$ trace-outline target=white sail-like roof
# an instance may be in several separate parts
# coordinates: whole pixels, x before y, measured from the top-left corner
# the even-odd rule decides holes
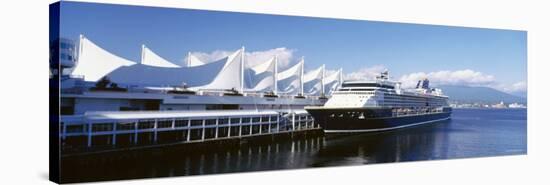
[[[130,66],[123,66],[106,75],[111,81],[120,84],[141,86],[145,87],[150,86],[154,87],[171,86],[180,86],[185,85],[189,87],[200,86],[207,85],[216,79],[216,75],[223,69],[227,62],[227,60],[221,60],[209,63],[201,66],[193,67],[188,67],[174,68],[153,66],[142,64],[137,64]]]
[[[137,63],[115,55],[109,52],[98,46],[88,39],[81,35],[79,41],[79,56],[78,61],[71,75],[82,76],[86,82],[87,81],[95,82],[114,70],[123,66],[131,66]]]
[[[295,94],[320,95],[323,89],[326,95],[340,84],[342,76],[342,70],[328,76],[324,76],[324,65],[304,75],[304,62],[303,58],[295,65],[279,73],[276,56],[258,65],[249,67],[245,66],[245,57],[244,47],[228,56],[217,61],[206,63],[189,53],[187,67],[181,67],[166,60],[155,53],[144,45],[142,47],[142,56],[140,64],[110,53],[81,35],[80,42],[79,59],[71,74],[83,77],[85,81],[96,82],[104,77],[108,77],[111,82],[126,86],[150,87],[157,88],[161,87],[180,86],[184,85],[194,90],[221,90],[234,89],[240,92],[247,91],[253,91],[257,92],[268,91],[284,94]]]
[[[247,91],[274,91],[275,85],[275,79],[274,74],[276,70],[276,57],[269,58],[270,59],[255,66],[249,67],[247,71],[247,77],[245,77],[245,81],[247,82],[248,86]]]
[[[325,76],[324,81],[324,91],[326,95],[330,95],[341,83],[342,79],[342,69],[341,69],[336,72],[327,76]]]
[[[266,72],[272,72],[274,71],[273,67],[274,68],[275,57],[270,58],[270,59],[255,66],[250,67],[250,69],[254,71],[255,74],[258,74]]]
[[[311,95],[320,95],[322,90],[323,82],[324,69],[324,65],[323,65],[318,68],[314,70],[310,71],[305,74],[304,75],[304,94]]]
[[[195,56],[193,55],[189,52],[188,54],[187,63],[187,67],[191,67],[200,66],[206,64],[206,62],[202,61]]]
[[[163,67],[174,68],[178,68],[181,67],[177,65],[172,63],[161,57],[144,45],[142,45],[142,49],[141,64],[147,65],[150,66]]]
[[[206,85],[194,87],[191,89],[195,89],[199,90],[202,89],[221,90],[234,89],[242,92],[244,84],[242,82],[243,78],[244,62],[244,48],[243,48],[226,57],[221,60],[226,60],[224,67],[218,72],[216,76],[212,82]],[[206,75],[205,73],[200,75]],[[209,64],[205,64],[204,66]]]
[[[302,82],[303,66],[304,61],[302,58],[302,60],[293,66],[277,74],[277,81],[278,91],[279,93],[290,94],[300,93],[302,87],[301,80]]]

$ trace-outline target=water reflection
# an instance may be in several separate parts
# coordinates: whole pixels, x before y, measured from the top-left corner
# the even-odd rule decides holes
[[[294,139],[290,141],[284,141],[272,143],[245,144],[238,147],[227,148],[223,147],[212,151],[194,152],[152,151],[145,153],[139,153],[133,152],[129,155],[103,156],[92,159],[88,158],[77,162],[73,160],[67,160],[66,165],[63,169],[71,169],[78,168],[78,170],[64,170],[65,176],[81,180],[107,180],[131,178],[157,177],[222,173],[286,169],[292,169],[310,167],[353,165],[372,163],[418,160],[446,157],[446,151],[435,150],[435,148],[442,148],[441,144],[447,139],[444,133],[437,131],[447,124],[443,123],[436,126],[428,126],[394,132],[354,135],[333,135]]]
[[[438,159],[447,158],[447,148],[445,144],[448,139],[448,135],[444,132],[449,125],[448,121],[441,123],[391,132],[376,133],[372,133],[357,135],[347,135],[333,136],[329,135],[324,138],[325,142],[319,150],[312,162],[311,166],[330,166],[353,165],[373,163],[408,161]]]
[[[500,115],[490,116],[483,116],[497,114],[492,112],[464,111],[456,110],[452,120],[389,132],[346,135],[332,135],[296,138],[289,140],[273,142],[251,142],[239,145],[225,146],[207,150],[188,148],[181,150],[169,150],[163,149],[148,151],[118,153],[111,155],[101,155],[85,158],[73,158],[63,159],[61,168],[63,176],[67,182],[76,181],[89,181],[189,175],[225,173],[314,167],[358,165],[376,163],[441,159],[518,154],[526,154],[526,116],[520,117],[511,117],[505,121],[501,121],[505,116]],[[526,115],[525,111],[516,114]],[[503,115],[511,115],[506,111]]]

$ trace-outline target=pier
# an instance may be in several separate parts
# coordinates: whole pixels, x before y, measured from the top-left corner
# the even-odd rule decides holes
[[[201,143],[213,141],[219,141],[258,137],[263,136],[274,136],[280,134],[292,134],[302,132],[321,130],[319,126],[307,112],[303,110],[284,111],[262,110],[217,110],[215,111],[114,111],[110,112],[106,111],[91,112],[81,115],[62,116],[59,131],[61,150],[65,153],[81,153],[120,150],[178,144],[195,143]]]

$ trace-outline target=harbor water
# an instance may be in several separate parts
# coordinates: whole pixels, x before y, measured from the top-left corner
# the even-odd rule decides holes
[[[454,109],[451,120],[398,130],[376,133],[336,135],[309,135],[274,141],[259,141],[243,142],[237,145],[220,145],[206,149],[181,147],[177,149],[163,148],[81,156],[65,157],[61,158],[61,174],[64,182],[110,180],[138,178],[180,176],[240,172],[318,167],[358,165],[407,161],[416,161],[527,154],[527,109]]]

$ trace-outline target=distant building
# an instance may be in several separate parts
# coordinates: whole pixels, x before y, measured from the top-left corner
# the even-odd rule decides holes
[[[522,104],[516,103],[511,103],[513,104],[510,104],[509,103],[508,108],[526,108],[526,106]]]
[[[506,108],[506,106],[502,100],[500,103],[492,105],[491,107],[494,108]]]

